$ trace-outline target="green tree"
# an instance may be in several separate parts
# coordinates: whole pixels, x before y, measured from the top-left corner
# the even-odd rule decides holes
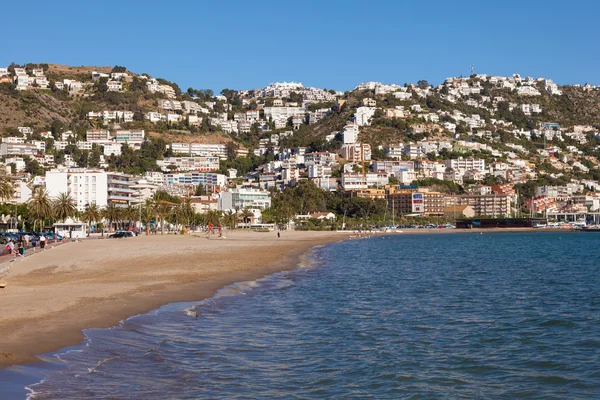
[[[106,220],[108,220],[108,224],[109,230],[112,229],[114,223],[116,226],[121,216],[121,213],[119,207],[114,203],[110,203],[104,208],[103,213],[103,215]]]
[[[238,216],[236,212],[231,210],[230,210],[225,213],[223,220],[224,224],[230,228],[230,231],[234,229],[237,222]]]
[[[87,236],[89,237],[91,230],[91,225],[101,220],[102,214],[100,209],[96,203],[86,205],[85,209],[81,215],[81,218],[88,223],[88,229]]]
[[[0,202],[5,202],[11,199],[14,195],[15,190],[13,185],[5,169],[1,167],[0,172]]]
[[[138,207],[134,207],[133,205],[129,204],[124,208],[122,210],[122,215],[125,220],[127,220],[128,224],[128,228],[131,229],[132,223],[132,222],[137,221],[140,211]]]
[[[254,213],[248,208],[244,208],[242,211],[240,217],[241,215],[242,221],[246,224],[247,224],[251,222],[252,218],[254,218]]]
[[[54,217],[60,222],[64,222],[68,218],[76,215],[77,210],[76,207],[75,202],[69,194],[65,193],[60,193],[52,202],[52,208]]]
[[[146,234],[148,235],[150,233],[150,229],[152,221],[155,221],[156,212],[155,207],[155,203],[153,199],[146,199],[141,211],[141,217],[142,221],[145,225]]]
[[[38,221],[40,224],[40,229],[43,228],[44,222],[47,219],[52,217],[52,206],[51,202],[48,197],[48,192],[42,187],[37,187],[32,190],[32,195],[28,203],[28,212],[30,217],[34,222],[34,230]]]

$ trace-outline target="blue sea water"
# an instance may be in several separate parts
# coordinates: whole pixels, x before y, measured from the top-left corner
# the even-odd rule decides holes
[[[86,330],[84,343],[44,357],[41,363],[0,370],[0,398],[66,399],[81,398],[191,399],[370,398],[448,399],[465,398],[508,399],[533,399],[600,398],[600,233],[468,233],[448,235],[397,235],[342,242],[316,249],[309,265],[251,282],[243,282],[221,289],[215,297],[195,303],[170,304],[147,314],[131,317],[115,328]]]

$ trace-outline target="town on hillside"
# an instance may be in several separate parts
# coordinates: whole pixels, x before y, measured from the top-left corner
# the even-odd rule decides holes
[[[405,84],[361,83],[349,92],[307,87],[297,82],[278,82],[253,90],[225,89],[216,95],[209,89],[180,89],[176,83],[129,71],[124,67],[68,67],[49,64],[12,65],[0,68],[0,112],[2,179],[2,227],[9,230],[38,219],[47,226],[54,217],[35,214],[28,205],[67,198],[74,214],[98,227],[101,219],[90,217],[89,209],[112,210],[106,227],[116,229],[115,218],[140,227],[143,221],[168,228],[207,224],[230,226],[311,229],[360,229],[365,227],[452,223],[456,218],[544,217],[546,221],[595,224],[600,214],[600,88],[588,84],[560,86],[547,78],[474,74],[467,77],[451,77],[435,87],[425,80]],[[184,205],[189,209],[188,216],[147,211],[154,199],[154,208],[161,204]],[[130,210],[118,217],[115,210]]]

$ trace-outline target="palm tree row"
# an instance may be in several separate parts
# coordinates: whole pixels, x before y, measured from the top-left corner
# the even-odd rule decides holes
[[[178,230],[182,230],[186,227],[211,224],[215,226],[223,225],[233,229],[239,221],[249,223],[254,214],[249,210],[223,212],[215,210],[210,210],[203,214],[196,213],[190,198],[185,199],[180,203],[175,203],[167,200],[158,193],[152,198],[137,206],[129,205],[122,208],[112,202],[102,209],[94,203],[87,205],[83,212],[78,213],[74,199],[68,193],[61,193],[54,199],[50,198],[47,191],[42,187],[37,187],[32,190],[32,195],[27,205],[30,220],[33,224],[34,231],[38,225],[41,230],[46,221],[53,220],[62,222],[71,217],[78,217],[90,226],[105,219],[108,229],[130,229],[138,222],[143,223],[147,234],[149,233],[153,222],[160,225],[161,234],[164,234],[166,225],[172,225]],[[2,172],[0,172],[0,200],[11,198],[13,193],[10,181],[2,178]]]

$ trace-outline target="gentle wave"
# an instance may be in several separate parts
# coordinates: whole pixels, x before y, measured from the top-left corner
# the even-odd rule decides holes
[[[23,370],[45,376],[45,380],[30,386],[30,398],[324,398],[595,398],[600,391],[600,375],[596,369],[599,342],[600,314],[597,289],[600,284],[600,250],[593,235],[551,234],[523,234],[466,235],[397,236],[338,243],[315,250],[310,263],[304,263],[297,269],[249,282],[240,282],[219,290],[213,297],[196,303],[172,303],[150,313],[133,317],[111,329],[87,330],[85,344],[60,352],[33,371],[27,367]]]

